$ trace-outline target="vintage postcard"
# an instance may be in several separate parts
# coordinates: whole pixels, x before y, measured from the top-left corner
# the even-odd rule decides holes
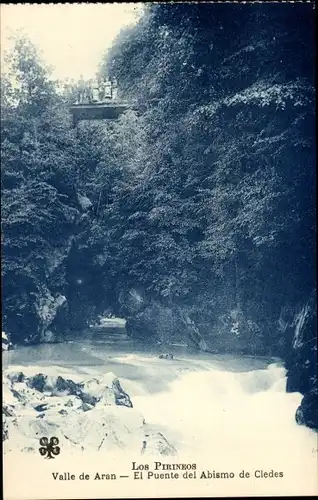
[[[31,4],[4,4],[1,8],[1,150],[3,430],[4,500],[44,500],[312,495],[318,494],[315,238],[315,181],[314,2],[202,2]]]

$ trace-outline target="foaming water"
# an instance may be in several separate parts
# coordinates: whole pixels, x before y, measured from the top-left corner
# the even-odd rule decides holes
[[[267,496],[278,495],[312,495],[317,492],[317,435],[305,427],[296,425],[295,412],[302,398],[300,393],[286,394],[286,370],[278,360],[202,353],[191,353],[185,350],[174,350],[174,360],[159,359],[156,350],[120,348],[116,345],[72,342],[67,344],[44,345],[18,349],[4,354],[4,366],[10,370],[20,370],[27,374],[42,372],[51,375],[60,375],[79,381],[111,371],[119,377],[122,387],[129,393],[135,409],[141,412],[145,420],[145,435],[160,431],[177,451],[177,456],[142,456],[133,443],[124,449],[111,448],[99,451],[65,449],[58,459],[59,470],[70,470],[78,475],[84,471],[93,475],[99,470],[130,474],[132,462],[145,463],[157,460],[170,464],[174,462],[197,464],[198,476],[202,470],[219,471],[234,471],[235,479],[224,481],[213,479],[206,480],[164,481],[150,484],[146,481],[129,481],[129,496],[136,498],[149,497],[149,491],[166,498],[197,496],[200,492],[207,496],[251,496],[258,494]],[[37,455],[28,454],[17,482],[16,475],[8,483],[16,488],[15,497],[27,500],[22,488],[39,466]],[[76,491],[76,497],[80,491],[83,498],[102,497],[105,493],[105,485],[98,481],[83,481]],[[64,481],[59,481],[52,489],[45,487],[45,491],[34,490],[32,497],[52,500],[51,492],[62,498],[66,498]],[[14,451],[6,456],[5,478],[12,470],[16,474],[16,463],[22,460],[22,452]],[[123,483],[110,481],[107,485],[108,498],[124,497],[120,488]],[[277,479],[258,479],[263,471],[283,474]],[[55,466],[50,460],[41,462],[48,478]],[[250,471],[250,480],[238,479],[241,470]],[[142,488],[148,485],[147,492]]]
[[[269,365],[267,369],[239,372],[229,372],[212,368],[207,371],[188,372],[170,383],[166,391],[154,394],[150,397],[146,394],[135,394],[134,404],[146,417],[147,421],[164,427],[166,436],[178,449],[182,453],[200,456],[210,450],[213,455],[226,449],[235,454],[242,454],[246,450],[254,450],[255,455],[274,457],[284,460],[289,457],[291,444],[300,456],[306,457],[316,446],[316,438],[314,433],[308,429],[297,425],[294,416],[302,397],[299,393],[287,394],[285,390],[286,386],[286,369],[276,363]]]
[[[256,452],[278,457],[285,453],[287,458],[291,444],[300,456],[316,448],[316,435],[308,429],[297,425],[294,416],[302,396],[298,393],[286,394],[286,371],[282,363],[259,358],[224,355],[210,355],[206,353],[189,353],[185,350],[174,350],[174,360],[163,360],[158,358],[158,352],[150,352],[127,346],[121,348],[117,345],[81,343],[74,342],[66,344],[44,345],[18,349],[6,354],[4,362],[14,370],[19,366],[23,372],[42,371],[49,374],[59,373],[79,381],[82,377],[98,375],[111,371],[118,376],[123,387],[131,397],[135,408],[142,412],[147,423],[162,431],[167,438],[177,449],[180,454],[195,453],[199,455],[210,449],[216,452],[226,448],[237,454],[246,449],[252,449]]]

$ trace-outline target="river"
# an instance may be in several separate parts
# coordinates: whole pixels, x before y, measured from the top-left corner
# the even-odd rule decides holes
[[[129,394],[135,407],[142,412],[146,420],[162,431],[170,443],[174,445],[181,454],[204,453],[208,448],[229,450],[233,453],[250,448],[265,454],[280,456],[288,454],[291,444],[298,454],[305,457],[317,447],[315,433],[306,428],[297,425],[294,418],[295,411],[301,400],[300,393],[286,394],[286,371],[281,360],[245,356],[213,355],[188,349],[180,346],[169,347],[169,352],[173,353],[174,359],[159,359],[159,353],[164,351],[164,346],[147,346],[125,339],[116,341],[71,341],[60,344],[47,344],[20,347],[3,355],[4,367],[16,367],[28,374],[36,371],[54,375],[59,374],[79,381],[88,375],[101,375],[111,371],[119,378],[123,387]]]

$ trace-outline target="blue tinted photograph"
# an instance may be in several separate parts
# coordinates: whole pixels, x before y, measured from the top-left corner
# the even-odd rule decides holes
[[[317,495],[317,456],[318,409],[316,308],[315,35],[314,2],[130,2],[126,3],[8,4],[1,6],[1,149],[3,440],[5,490],[7,500],[66,498],[126,498],[196,496]],[[38,472],[29,491],[25,481],[34,470]],[[18,464],[20,481],[13,473]]]

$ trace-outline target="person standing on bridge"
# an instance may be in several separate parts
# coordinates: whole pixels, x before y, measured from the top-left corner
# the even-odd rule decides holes
[[[85,86],[86,88],[85,82],[83,78],[83,75],[81,75],[78,84],[78,103],[82,103],[84,102],[85,94]]]
[[[91,79],[87,82],[86,91],[86,97],[89,103],[91,103],[93,100],[93,80]]]
[[[105,84],[104,80],[100,77],[98,79],[98,96],[99,102],[103,102],[105,98]]]
[[[99,101],[99,85],[97,81],[95,79],[92,83],[92,101],[96,103],[97,102]]]
[[[118,89],[117,82],[116,78],[113,78],[112,81],[112,97],[113,99],[117,99],[117,93]]]
[[[77,91],[76,84],[74,79],[72,79],[70,80],[69,89],[70,99],[72,103],[76,102],[77,98]]]
[[[105,95],[106,99],[112,99],[112,84],[110,80],[106,80],[105,85]]]

